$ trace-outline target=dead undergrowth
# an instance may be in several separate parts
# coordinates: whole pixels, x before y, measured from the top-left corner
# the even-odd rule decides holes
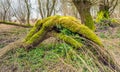
[[[8,25],[0,25],[0,48],[1,48],[7,45],[12,42],[13,42],[21,38],[25,37],[28,30],[25,28],[19,27]]]
[[[27,52],[25,52],[19,57],[20,52],[23,52],[18,50],[12,50],[14,51],[7,53],[10,54],[2,58],[0,58],[0,72],[24,72],[39,71],[37,72],[42,71],[44,71],[46,69],[50,70],[50,72],[56,71],[67,72],[67,71],[72,72],[77,72],[77,71],[81,72],[82,70],[80,67],[79,70],[73,67],[65,62],[64,63],[64,58],[58,58],[58,60],[48,60],[49,58],[44,56],[45,55],[49,55],[49,51],[47,54],[47,50],[44,54],[43,52],[44,55],[41,54],[43,53],[37,54],[35,55],[39,57],[44,59],[42,60],[44,61],[39,61],[39,59],[38,57],[38,61],[36,58],[34,62],[30,61],[31,62],[27,61],[27,58],[25,58],[27,54]],[[118,27],[114,28],[110,28],[106,30],[102,30],[98,32],[96,32],[97,35],[101,37],[105,48],[106,48],[113,54],[115,59],[116,59],[119,64],[120,64],[120,35],[120,28]],[[20,27],[21,28],[18,27],[5,25],[1,25],[0,28],[0,48],[4,47],[5,46],[10,43],[15,41],[26,36],[26,35],[29,30],[29,29],[22,28]],[[20,63],[17,62],[23,62],[23,61],[19,61],[17,58],[17,57],[20,58],[24,60],[24,61],[25,62],[20,64],[22,65],[19,65]],[[34,51],[29,53],[32,55],[27,57],[31,57],[34,52],[39,51],[39,49],[37,50],[32,50]],[[35,66],[33,66],[34,70],[30,69],[31,64],[35,64]],[[37,63],[39,62],[44,65],[44,66],[41,67],[41,64],[40,66],[36,66],[38,65]],[[57,57],[58,56],[54,56],[50,58],[53,58],[53,59]],[[48,66],[47,68],[45,67],[47,64]],[[40,68],[35,68],[35,67],[39,67]],[[96,68],[96,71],[95,72],[98,70]],[[48,65],[49,63],[51,65]],[[41,49],[40,51],[42,52]]]
[[[104,46],[104,47],[108,49],[110,53],[111,52],[114,56],[114,57],[117,61],[119,64],[120,66],[120,27],[117,27],[113,28],[111,27],[105,30],[101,30],[98,32],[96,32],[102,39]]]

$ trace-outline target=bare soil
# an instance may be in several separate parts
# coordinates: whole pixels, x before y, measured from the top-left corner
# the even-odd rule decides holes
[[[21,38],[25,37],[25,36],[27,33],[26,34],[27,30],[27,29],[20,27],[13,26],[9,25],[0,24],[0,48],[1,48],[12,42],[13,42]]]

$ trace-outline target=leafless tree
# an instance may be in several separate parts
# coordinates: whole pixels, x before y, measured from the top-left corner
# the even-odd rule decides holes
[[[78,18],[79,18],[79,14],[77,10],[73,4],[68,0],[60,0],[61,2],[61,8],[63,15],[67,16],[66,15],[74,16]]]
[[[118,3],[118,0],[100,0],[99,5],[99,12],[103,12],[104,13],[104,17],[107,18],[111,17],[110,16],[113,12]]]
[[[30,0],[24,0],[25,2],[25,3],[27,10],[27,24],[30,25],[30,8],[31,4],[30,6]]]
[[[57,0],[37,0],[38,2],[38,7],[40,14],[41,18],[44,18],[52,15],[56,4]]]
[[[11,12],[11,2],[8,0],[0,0],[0,16],[1,20],[5,21],[6,20],[10,20]]]
[[[14,15],[21,24],[26,22],[27,9],[26,6],[25,2],[22,0],[16,0],[18,1],[13,1],[12,6],[12,10],[14,14]]]

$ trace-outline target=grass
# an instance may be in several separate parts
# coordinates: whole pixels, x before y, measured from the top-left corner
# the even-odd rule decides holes
[[[118,29],[118,31],[116,33],[116,38],[120,38],[120,29]]]
[[[26,37],[24,36],[28,33],[26,32],[30,29],[21,28],[17,27],[9,29],[4,29],[0,31],[0,48],[1,48],[9,44],[10,43],[15,41],[21,38]]]
[[[11,71],[11,72],[15,71],[16,72],[38,72],[36,71],[45,72],[100,72],[98,71],[107,72],[112,72],[111,69],[99,62],[95,54],[94,49],[92,52],[90,49],[94,48],[88,45],[87,48],[85,45],[82,49],[78,49],[76,50],[69,45],[63,42],[61,43],[52,44],[46,45],[42,45],[39,47],[37,47],[32,50],[28,52],[26,52],[24,48],[19,48],[10,52],[5,56],[1,59],[0,60],[0,71],[7,72]],[[114,36],[112,35],[110,35],[109,30],[107,34],[101,33],[101,35],[98,35],[103,39],[108,39],[115,38],[119,38],[119,29]],[[18,36],[18,35],[22,36],[21,33],[26,33],[27,32],[23,29],[17,30],[19,29],[12,29],[12,34]],[[64,30],[63,33],[65,33],[67,32],[69,36],[68,30]],[[114,47],[110,45],[110,47],[111,47],[113,48]],[[78,41],[81,41],[81,39],[79,40],[78,38]],[[2,43],[0,46],[2,47]],[[120,47],[120,42],[119,45]],[[20,33],[18,33],[19,31]]]
[[[95,57],[92,52],[87,49],[80,50],[76,50],[72,48],[72,47],[65,43],[58,43],[54,45],[52,44],[47,45],[43,45],[32,50],[28,52],[25,51],[24,48],[20,48],[16,50],[14,50],[8,53],[8,58],[4,60],[3,64],[7,66],[9,64],[11,66],[14,64],[17,69],[17,71],[24,72],[22,71],[36,72],[34,71],[49,72],[57,72],[61,71],[66,72],[66,71],[77,72],[77,71],[84,72],[99,72],[102,67],[104,71],[108,71],[111,72],[108,70],[110,69],[105,66],[99,63],[100,62],[96,59],[98,58],[93,58]],[[8,64],[6,64],[7,62]]]
[[[101,32],[100,35],[101,38],[108,38],[105,34]]]

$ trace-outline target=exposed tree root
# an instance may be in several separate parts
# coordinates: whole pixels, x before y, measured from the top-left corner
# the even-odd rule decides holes
[[[7,53],[7,52],[12,50],[16,48],[20,48],[21,47],[23,42],[22,43],[22,39],[20,39],[16,41],[9,44],[1,49],[0,50],[0,57],[1,57]]]

